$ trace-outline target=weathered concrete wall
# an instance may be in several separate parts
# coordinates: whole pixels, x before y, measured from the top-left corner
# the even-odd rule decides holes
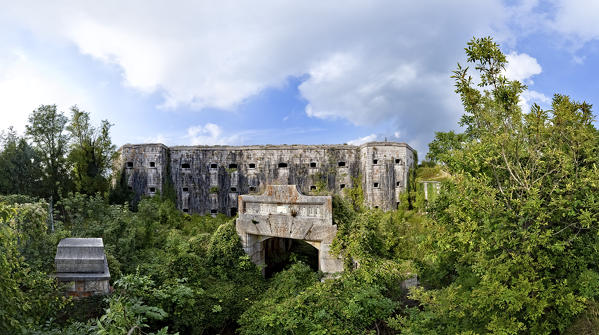
[[[237,196],[241,194],[261,193],[267,184],[297,184],[302,192],[308,193],[320,187],[333,191],[339,189],[343,183],[344,187],[351,187],[351,177],[358,177],[358,168],[355,150],[342,147],[318,147],[312,146],[274,147],[254,146],[250,147],[175,147],[170,150],[172,172],[171,177],[176,190],[180,208],[199,213],[220,212],[233,215],[237,206]],[[338,167],[340,161],[344,167]]]
[[[395,209],[399,203],[400,194],[406,190],[408,179],[408,172],[414,161],[413,149],[401,143],[386,142],[378,143],[370,143],[360,146],[360,156],[363,188],[366,202],[372,206],[386,210]]]
[[[163,182],[168,174],[169,164],[168,156],[169,154],[169,148],[162,144],[141,144],[139,145],[126,145],[119,149],[120,156],[119,161],[122,171],[125,175],[128,187],[135,193],[135,201],[139,200],[141,196],[150,196],[162,191]]]
[[[110,275],[107,260],[105,255],[103,242],[101,238],[65,238],[60,241],[57,250],[55,258],[57,280],[63,284],[67,295],[78,297],[84,297],[92,295],[105,294],[110,292],[110,284],[109,286]]]
[[[299,193],[296,185],[270,185],[265,188],[263,195],[243,195],[239,197],[239,216],[236,222],[236,229],[241,239],[243,248],[253,262],[259,265],[264,265],[266,256],[263,242],[273,237],[303,240],[309,243],[319,250],[319,269],[325,273],[335,273],[343,271],[343,263],[341,259],[330,254],[330,246],[337,233],[337,226],[332,223],[332,196],[306,196]]]
[[[84,280],[80,280],[62,281],[63,286],[65,290],[66,295],[74,297],[79,298],[87,297],[97,295],[104,295],[110,292],[110,285],[108,279],[98,280],[86,279]]]
[[[100,273],[104,271],[104,262],[105,256],[103,243],[101,238],[65,238],[60,241],[57,248],[57,252],[55,257],[56,271],[60,273],[80,272],[81,273],[92,273],[96,272]]]
[[[186,212],[206,214],[224,213],[233,216],[237,211],[237,196],[243,194],[257,194],[262,192],[266,185],[277,184],[287,185],[295,183],[303,194],[313,194],[323,189],[331,193],[342,194],[342,189],[352,187],[352,179],[362,175],[362,184],[366,200],[369,205],[385,209],[395,208],[401,192],[407,183],[408,168],[413,160],[413,150],[404,143],[376,142],[360,146],[340,145],[214,146],[167,147],[160,144],[126,145],[121,148],[121,164],[127,176],[128,184],[135,192],[137,196],[152,195],[151,188],[157,191],[162,190],[162,183],[169,174],[177,195],[177,207]],[[375,157],[380,160],[375,167],[372,163]],[[378,188],[372,185],[378,181]],[[154,167],[149,166],[154,161]]]

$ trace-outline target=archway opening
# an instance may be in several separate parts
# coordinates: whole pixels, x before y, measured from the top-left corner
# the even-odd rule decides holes
[[[301,261],[309,265],[314,271],[318,271],[318,257],[319,251],[315,247],[304,241],[300,240],[285,238],[274,237],[262,242],[265,254],[265,266],[264,273],[266,278],[270,278],[276,273],[285,269],[291,264],[298,261]]]

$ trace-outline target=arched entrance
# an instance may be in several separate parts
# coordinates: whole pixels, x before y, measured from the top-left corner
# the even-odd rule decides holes
[[[264,251],[264,262],[265,260],[264,274],[266,278],[271,278],[274,274],[283,270],[296,261],[300,261],[310,266],[313,271],[318,271],[319,267],[318,260],[319,250],[307,242],[301,240],[277,237],[273,237],[262,242],[262,246]]]
[[[309,244],[317,250],[317,269],[325,273],[331,274],[343,271],[343,263],[341,258],[330,253],[330,246],[337,232],[337,228],[332,222],[332,196],[306,196],[299,193],[295,185],[268,185],[263,195],[239,195],[239,216],[236,221],[236,230],[241,239],[243,248],[253,262],[257,265],[274,269],[281,266],[290,250],[312,250],[310,254],[315,252],[311,249],[307,249],[305,244]],[[267,250],[271,256],[270,264],[267,264]],[[288,241],[303,241],[301,243]]]

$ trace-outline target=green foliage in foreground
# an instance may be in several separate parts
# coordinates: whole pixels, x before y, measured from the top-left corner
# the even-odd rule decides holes
[[[535,104],[527,115],[522,113],[518,104],[520,94],[525,88],[520,82],[508,80],[500,74],[507,60],[490,38],[473,39],[466,49],[468,60],[479,71],[481,82],[476,87],[466,69],[459,67],[455,73],[456,91],[460,94],[466,113],[461,122],[466,128],[466,136],[460,137],[461,145],[445,145],[446,151],[435,153],[452,174],[430,212],[439,232],[431,242],[429,252],[436,261],[429,278],[432,289],[421,288],[413,292],[412,298],[420,302],[421,308],[410,310],[398,319],[405,333],[421,334],[478,333],[513,334],[550,334],[564,331],[578,314],[599,297],[599,197],[599,132],[594,128],[590,105],[571,101],[567,96],[555,95],[551,110],[543,110]]]
[[[244,254],[230,219],[224,216],[215,218],[184,214],[175,209],[174,203],[157,198],[142,200],[138,212],[130,212],[127,206],[109,205],[102,196],[92,197],[76,194],[62,200],[62,211],[56,213],[56,232],[49,232],[47,226],[47,203],[11,204],[0,202],[0,300],[0,333],[18,333],[25,330],[44,329],[50,333],[58,329],[87,333],[104,329],[105,334],[129,325],[138,325],[146,333],[152,329],[158,330],[168,325],[186,333],[216,332],[234,326],[236,320],[254,296],[261,292],[264,281],[259,271]],[[112,274],[118,293],[108,299],[105,317],[100,318],[102,310],[90,311],[81,315],[95,315],[100,320],[90,324],[87,319],[70,320],[66,313],[78,309],[63,305],[69,301],[62,297],[54,282],[48,275],[54,271],[53,259],[58,241],[65,236],[103,237]],[[131,274],[152,282],[147,295],[118,290]],[[164,318],[149,318],[146,314],[136,312],[146,305],[150,311],[155,307],[164,311]],[[127,310],[132,319],[113,320],[111,316],[115,309]],[[84,322],[75,326],[67,326],[73,321]],[[83,307],[82,302],[69,302]]]
[[[0,202],[0,334],[17,334],[42,323],[51,318],[55,312],[63,307],[66,301],[58,292],[55,282],[45,272],[40,270],[42,261],[36,261],[42,259],[47,260],[43,249],[48,237],[43,233],[33,234],[38,231],[40,221],[22,222],[23,215],[35,219],[35,215],[30,212],[40,208],[37,204],[28,204],[15,207]],[[24,255],[32,262],[33,266],[26,263]]]
[[[418,265],[408,259],[417,256],[421,233],[426,232],[425,219],[411,212],[391,212],[354,210],[354,203],[335,198],[335,220],[341,229],[335,250],[347,259],[347,272],[338,278],[321,281],[322,274],[312,272],[307,265],[299,262],[267,281],[241,248],[240,241],[230,218],[190,215],[179,212],[170,200],[157,197],[141,200],[137,212],[130,211],[127,205],[109,205],[104,197],[75,194],[61,200],[61,210],[55,213],[56,232],[47,230],[46,203],[3,204],[4,222],[11,222],[12,231],[2,231],[2,239],[9,244],[11,252],[2,253],[11,259],[4,263],[6,273],[18,274],[16,279],[3,281],[5,300],[10,303],[2,319],[11,320],[13,327],[41,334],[86,334],[90,333],[113,334],[131,330],[136,334],[177,332],[188,334],[217,333],[239,331],[243,333],[283,333],[287,331],[325,333],[357,333],[380,330],[392,331],[386,321],[402,308],[406,293],[400,289],[400,281],[417,273]],[[53,271],[52,261],[58,240],[66,236],[101,236],[104,240],[115,292],[95,307],[82,301],[70,301],[61,297],[56,288],[46,274]],[[32,308],[22,309],[30,305],[38,306],[34,314]],[[51,288],[51,292],[40,290],[44,287]]]
[[[306,264],[296,263],[270,280],[268,289],[256,303],[243,313],[239,321],[241,334],[350,334],[392,332],[388,320],[404,306],[406,292],[400,288],[402,281],[416,274],[418,267],[411,259],[422,252],[418,247],[425,231],[426,221],[414,212],[398,211],[386,213],[378,210],[370,210],[354,211],[352,203],[335,197],[334,206],[334,220],[340,229],[332,249],[346,259],[346,271],[336,279],[325,279],[310,270]]]
[[[390,315],[395,307],[395,303],[389,298],[384,295],[386,289],[376,284],[368,285],[354,276],[350,275],[334,280],[319,281],[315,273],[305,264],[297,263],[288,270],[277,274],[271,283],[270,287],[261,300],[251,306],[242,316],[240,320],[241,326],[240,330],[241,334],[288,334],[292,333],[303,334],[354,334],[361,333],[368,329],[379,327],[380,319]]]

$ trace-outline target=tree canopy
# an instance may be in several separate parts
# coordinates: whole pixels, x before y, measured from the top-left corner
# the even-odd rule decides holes
[[[423,310],[412,310],[403,321],[409,333],[458,333],[462,332],[514,334],[521,333],[547,334],[565,330],[575,316],[599,295],[598,236],[599,204],[597,196],[599,189],[599,134],[593,125],[591,106],[584,102],[576,102],[565,96],[556,94],[548,111],[535,104],[524,114],[518,103],[520,95],[526,88],[522,83],[508,79],[502,74],[507,60],[492,38],[476,38],[467,44],[466,54],[481,80],[475,83],[468,69],[459,65],[453,76],[466,113],[460,121],[465,128],[464,135],[438,135],[432,146],[446,149],[432,152],[448,167],[452,177],[431,209],[431,217],[442,232],[430,243],[436,259],[437,281],[430,283],[435,289],[422,288],[414,292],[413,299],[420,301]],[[460,144],[455,146],[458,136]]]
[[[70,151],[68,157],[73,166],[72,177],[74,181],[76,191],[86,194],[92,195],[98,192],[105,193],[109,190],[109,180],[112,169],[112,162],[116,155],[116,147],[112,144],[109,132],[112,125],[106,120],[102,120],[100,128],[96,128],[90,124],[90,114],[81,110],[76,106],[72,106],[71,111],[72,115],[69,123],[66,129],[70,134],[71,140]]]
[[[26,126],[26,135],[33,143],[35,147],[39,151],[42,158],[42,165],[44,170],[43,183],[47,192],[44,196],[52,196],[56,199],[68,192],[68,172],[70,168],[69,163],[66,158],[67,154],[69,137],[66,132],[67,118],[62,112],[58,111],[56,105],[42,105],[29,116],[29,122]]]

